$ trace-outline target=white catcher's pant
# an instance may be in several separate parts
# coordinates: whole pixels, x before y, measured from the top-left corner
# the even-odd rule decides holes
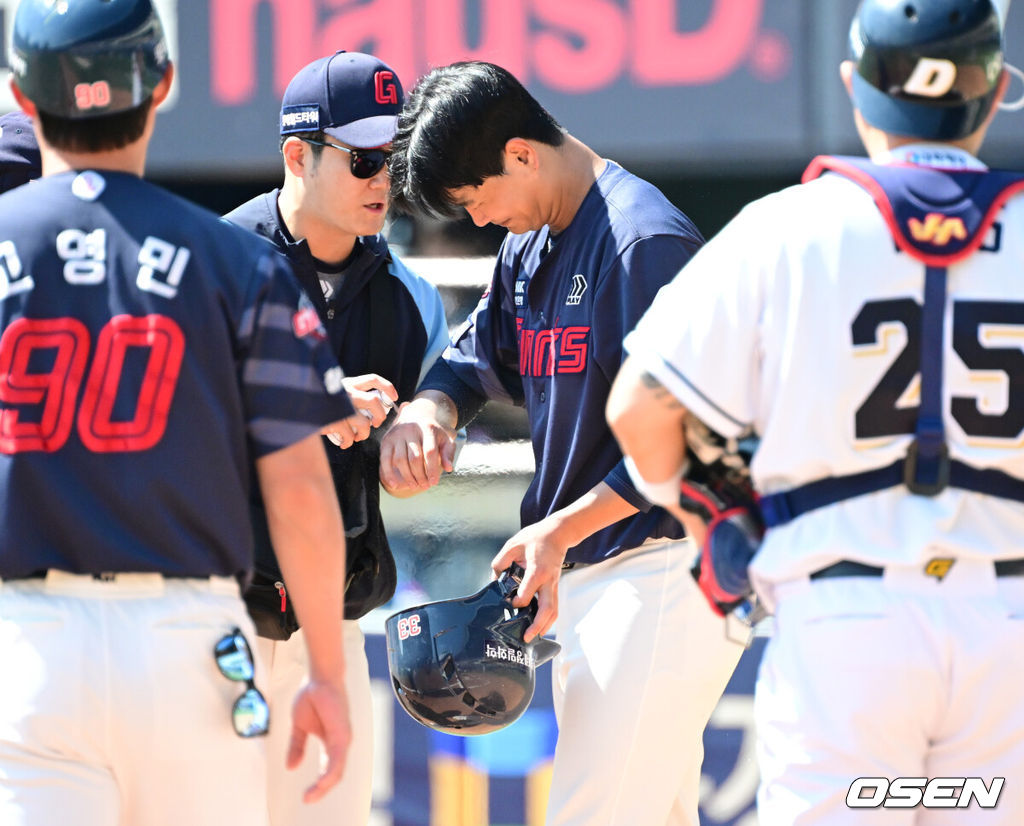
[[[703,731],[744,649],[742,644],[729,639],[724,621],[712,613],[689,572],[695,551],[691,541],[652,541],[606,562],[564,572],[559,584],[559,616],[554,630],[563,650],[553,663],[554,708],[559,725],[547,819],[548,826],[697,826]]]
[[[942,582],[924,573],[921,566],[891,566],[881,578],[850,577],[794,581],[778,586],[775,625],[761,664],[754,696],[762,784],[757,795],[760,826],[871,826],[1021,826],[1024,813],[1024,576],[995,578],[991,563],[958,559]],[[946,809],[846,808],[845,801],[850,784],[857,777],[960,777],[981,776],[987,788],[995,776],[1006,780],[996,809]]]
[[[373,741],[373,720],[370,680],[363,635],[357,620],[342,622],[346,661],[346,685],[352,736],[342,780],[322,799],[312,804],[303,803],[302,795],[322,771],[325,756],[319,739],[309,738],[303,762],[294,770],[285,770],[285,762],[291,727],[291,711],[295,696],[308,678],[308,656],[303,634],[301,630],[284,642],[258,638],[263,677],[261,684],[271,708],[271,726],[268,738],[267,799],[271,826],[365,826],[369,819],[372,801]]]
[[[231,707],[246,686],[223,677],[212,655],[216,641],[237,625],[252,645],[255,635],[233,579],[166,579],[154,574],[123,574],[108,582],[52,571],[46,579],[0,582],[0,823],[4,826],[182,826],[265,825],[265,804],[258,793],[266,773],[264,738],[243,739],[235,734],[231,721]]]

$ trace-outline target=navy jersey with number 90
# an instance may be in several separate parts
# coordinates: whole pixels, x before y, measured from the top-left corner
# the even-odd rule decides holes
[[[75,572],[150,571],[189,576],[235,575],[252,567],[247,498],[252,460],[299,441],[325,424],[353,413],[313,306],[306,306],[289,266],[265,241],[128,173],[85,171],[52,175],[0,196],[0,578],[24,577],[51,568]]]

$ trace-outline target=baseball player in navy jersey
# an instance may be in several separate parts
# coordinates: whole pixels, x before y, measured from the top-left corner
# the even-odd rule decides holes
[[[270,731],[268,793],[271,824],[278,826],[356,826],[367,823],[371,812],[373,755],[371,685],[359,618],[392,597],[397,574],[379,508],[379,429],[396,400],[411,400],[420,379],[449,341],[443,304],[436,287],[408,269],[380,236],[389,203],[386,161],[404,97],[398,77],[389,66],[368,53],[338,52],[307,64],[289,83],[282,102],[280,127],[284,185],[238,207],[226,218],[271,240],[291,261],[304,290],[316,307],[346,377],[343,381],[360,416],[327,427],[325,443],[347,532],[348,578],[345,594],[346,685],[354,734],[343,781],[314,806],[302,806],[299,791],[319,773],[319,755],[311,748],[299,770],[286,772],[281,759],[288,747],[286,726]],[[294,633],[287,606],[288,583],[279,570],[266,528],[265,511],[256,490],[253,507],[256,547],[256,581],[245,595],[250,612],[257,621],[258,644],[269,667],[267,686],[271,710],[285,714],[292,697],[307,677],[308,665],[301,629]]]
[[[553,667],[555,710],[560,726],[546,823],[562,826],[696,824],[703,729],[742,651],[705,603],[688,572],[693,551],[676,520],[641,497],[629,479],[603,416],[607,393],[623,357],[621,341],[659,289],[703,242],[698,230],[659,191],[566,133],[512,75],[492,64],[471,61],[433,70],[414,89],[401,116],[392,156],[393,194],[408,208],[451,217],[465,210],[479,226],[491,222],[508,228],[489,289],[457,337],[428,374],[414,400],[403,407],[381,447],[382,477],[391,488],[426,489],[450,468],[455,428],[469,421],[487,399],[526,406],[537,469],[521,506],[522,530],[508,540],[491,563],[498,572],[517,562],[525,568],[517,605],[538,597],[539,610],[527,638],[555,629],[562,650]]]
[[[329,763],[305,797],[317,800],[341,777],[349,737],[339,616],[344,575],[343,529],[318,431],[354,413],[315,311],[304,299],[286,260],[262,240],[140,179],[158,105],[167,95],[173,74],[160,24],[149,0],[22,0],[14,19],[12,62],[14,98],[35,123],[44,177],[0,196],[0,657],[0,823],[42,826],[69,821],[86,826],[266,823],[264,735],[270,722],[248,644],[254,633],[238,589],[253,564],[247,502],[252,463],[267,504],[271,533],[304,626],[312,664],[310,681],[295,701],[289,762],[298,763],[310,732],[324,739]]]
[[[989,0],[934,0],[903,3],[863,0],[850,28],[851,56],[841,69],[868,158],[817,158],[798,185],[750,204],[677,275],[625,341],[629,356],[612,391],[608,412],[613,429],[636,468],[641,489],[659,489],[669,505],[696,466],[683,464],[684,422],[701,422],[720,436],[722,452],[736,455],[738,440],[750,432],[760,438],[750,467],[767,533],[749,568],[755,591],[776,617],[756,685],[755,709],[761,776],[757,813],[761,824],[961,823],[1017,825],[1024,810],[1024,724],[1019,703],[1024,639],[1024,397],[1020,337],[1023,330],[1024,175],[987,169],[976,156],[1007,85],[999,17]],[[715,525],[704,577],[713,600],[743,591],[720,585],[737,573],[715,563]],[[730,355],[709,361],[709,349]]]

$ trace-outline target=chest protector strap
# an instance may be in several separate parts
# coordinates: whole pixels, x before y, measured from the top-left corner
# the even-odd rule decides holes
[[[815,480],[791,490],[763,496],[760,503],[767,528],[782,525],[812,510],[879,490],[904,485],[912,494],[934,496],[949,486],[1024,502],[1024,481],[997,470],[982,470],[949,458],[942,420],[943,334],[948,266],[977,252],[1003,203],[1024,188],[1024,174],[998,171],[953,171],[900,165],[880,166],[862,158],[820,156],[813,161],[802,178],[805,183],[829,171],[848,177],[871,194],[900,249],[926,266],[921,350],[921,403],[914,437],[905,457],[886,467],[850,475]]]

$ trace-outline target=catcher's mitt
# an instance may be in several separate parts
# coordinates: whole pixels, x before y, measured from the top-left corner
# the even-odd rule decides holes
[[[680,486],[679,507],[700,517],[707,525],[707,535],[691,571],[714,612],[723,617],[749,600],[752,592],[747,568],[763,537],[764,525],[749,474],[749,462],[755,445],[752,440],[725,439],[689,414],[686,421],[687,465]]]

